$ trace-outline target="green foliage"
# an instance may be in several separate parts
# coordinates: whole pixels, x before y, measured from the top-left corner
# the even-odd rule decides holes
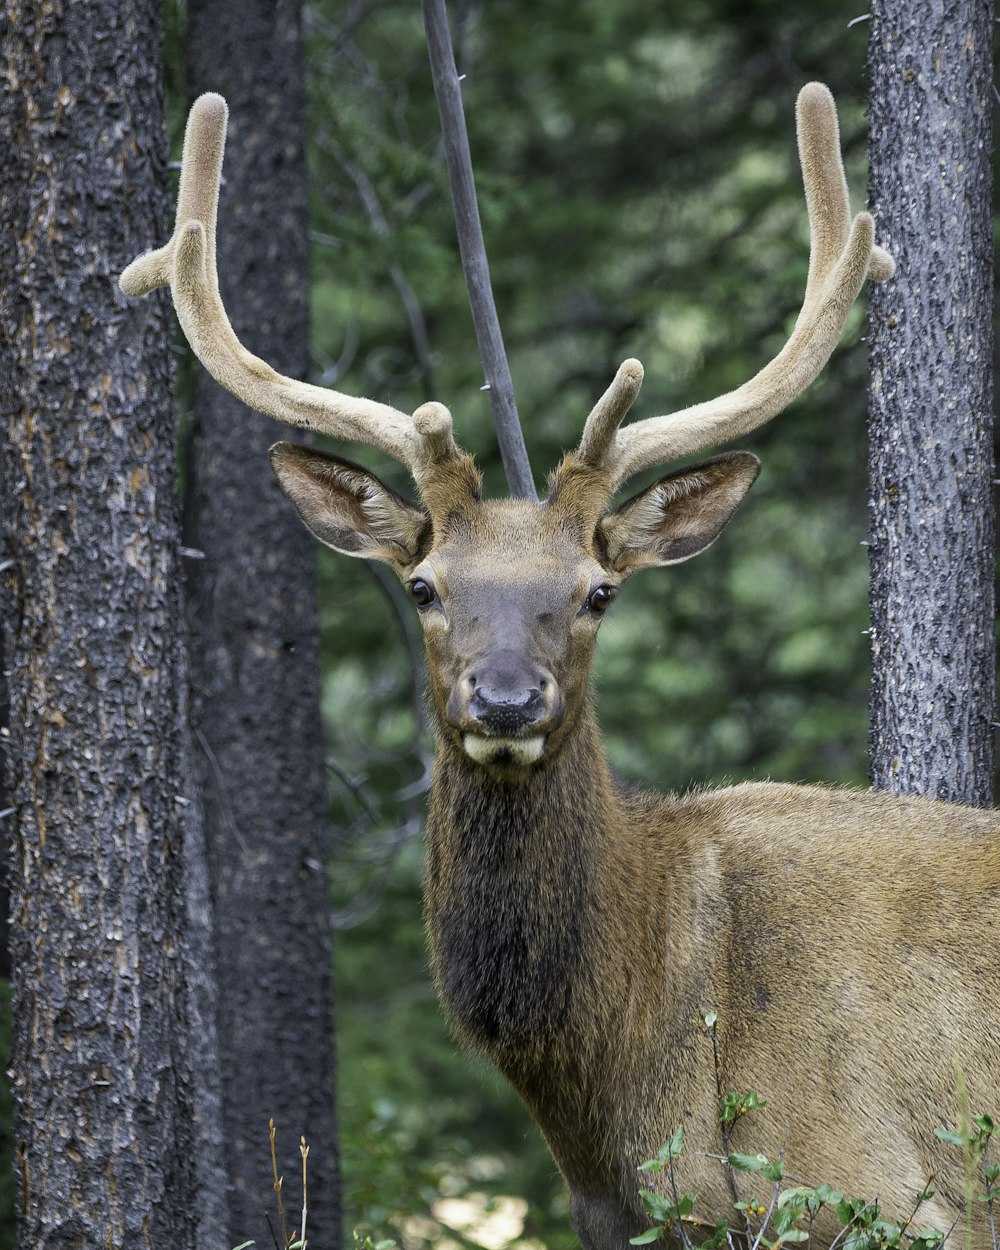
[[[989,1159],[990,1144],[997,1127],[989,1114],[977,1114],[968,1118],[968,1123],[956,1129],[935,1128],[934,1133],[941,1140],[958,1147],[962,1150],[968,1177],[980,1171],[986,1184],[983,1193],[971,1194],[972,1200],[990,1204],[1000,1200],[1000,1164],[991,1163]],[[960,1084],[960,1090],[964,1093],[964,1080]]]
[[[657,1172],[662,1171],[669,1166],[670,1161],[680,1156],[684,1146],[684,1131],[683,1126],[678,1126],[673,1135],[662,1146],[656,1157],[639,1165],[639,1171]]]
[[[356,1229],[353,1234],[354,1244],[355,1250],[393,1250],[396,1244],[393,1240],[383,1240],[375,1242],[369,1235],[361,1236]]]
[[[765,1107],[767,1102],[762,1099],[756,1091],[751,1090],[741,1094],[734,1091],[727,1091],[723,1096],[720,1107],[719,1122],[726,1125],[733,1123],[737,1118],[751,1111]],[[713,1013],[712,1024],[707,1027],[714,1028],[715,1018]]]
[[[825,1209],[834,1216],[839,1227],[830,1244],[844,1250],[936,1250],[946,1242],[954,1227],[944,1230],[914,1224],[920,1209],[935,1193],[929,1185],[915,1195],[913,1208],[907,1218],[888,1218],[877,1199],[850,1197],[828,1184],[783,1186],[784,1160],[729,1152],[719,1166],[728,1168],[731,1192],[738,1194],[735,1173],[758,1175],[773,1184],[769,1200],[734,1198],[732,1205],[740,1217],[732,1221],[706,1222],[696,1214],[697,1195],[678,1192],[674,1164],[684,1151],[684,1131],[680,1126],[652,1160],[639,1164],[639,1172],[669,1172],[672,1197],[646,1189],[638,1190],[652,1225],[629,1242],[633,1245],[646,1245],[674,1232],[681,1245],[731,1249],[738,1244],[753,1250],[771,1250],[808,1241],[817,1216]],[[934,1129],[935,1135],[976,1160],[988,1185],[978,1199],[989,1204],[999,1196],[994,1185],[1000,1168],[987,1162],[989,1142],[995,1128],[990,1115],[976,1115],[967,1129]],[[754,1090],[743,1094],[726,1093],[720,1106],[765,1106]]]

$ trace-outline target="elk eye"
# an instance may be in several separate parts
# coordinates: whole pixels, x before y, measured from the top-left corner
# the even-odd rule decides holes
[[[587,605],[590,610],[598,614],[603,614],[615,599],[618,593],[618,588],[610,585],[601,585],[593,590],[587,600]]]
[[[432,585],[426,581],[418,578],[409,583],[409,589],[412,597],[417,606],[423,608],[433,603],[436,597],[436,593]]]

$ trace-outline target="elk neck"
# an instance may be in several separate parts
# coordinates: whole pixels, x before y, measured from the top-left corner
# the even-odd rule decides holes
[[[642,1037],[655,1023],[634,1018],[649,1002],[641,983],[648,973],[627,932],[637,913],[652,925],[665,916],[661,873],[648,871],[652,805],[665,802],[657,797],[624,794],[614,786],[592,708],[587,702],[556,759],[541,766],[498,775],[478,766],[448,741],[439,742],[429,815],[426,908],[433,966],[441,996],[461,1041],[490,1055],[536,1112],[540,1085],[551,1087],[551,1068],[573,1061],[583,1088],[607,1080],[593,1040],[606,1037],[594,1015],[607,1012],[607,1028],[620,1036],[624,1017],[632,1014],[631,1037]],[[661,987],[652,1002],[663,1001]]]

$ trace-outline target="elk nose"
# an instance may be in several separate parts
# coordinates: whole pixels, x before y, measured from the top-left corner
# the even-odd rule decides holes
[[[469,710],[472,716],[493,735],[510,735],[536,722],[545,714],[546,708],[541,689],[536,687],[517,689],[501,689],[487,685],[476,684],[469,701]]]

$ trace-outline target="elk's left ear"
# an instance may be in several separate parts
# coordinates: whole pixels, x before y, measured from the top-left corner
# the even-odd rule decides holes
[[[678,563],[700,553],[718,537],[755,481],[761,467],[757,457],[747,452],[726,453],[664,477],[602,519],[598,528],[611,566],[625,577],[640,568]]]
[[[432,532],[429,514],[407,502],[365,469],[341,458],[292,443],[279,442],[269,450],[269,458],[279,484],[294,504],[305,524],[320,541],[343,554],[384,561],[402,572],[419,561]]]

